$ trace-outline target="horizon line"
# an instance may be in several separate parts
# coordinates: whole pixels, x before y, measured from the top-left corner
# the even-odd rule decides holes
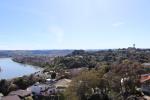
[[[128,48],[104,48],[106,49],[102,48],[104,49],[101,48],[97,49],[99,48],[93,49],[81,49],[83,48],[75,49],[64,49],[66,48],[62,49],[0,49],[0,51],[34,51],[38,50],[41,51],[54,50],[107,50],[111,49],[109,50],[122,49],[127,49],[131,47],[126,47]],[[150,48],[135,48],[138,49],[150,49]]]

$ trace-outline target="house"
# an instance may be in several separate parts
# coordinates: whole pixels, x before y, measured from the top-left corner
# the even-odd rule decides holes
[[[141,75],[140,81],[142,85],[141,88],[143,93],[150,96],[150,74],[145,74]]]
[[[67,79],[63,79],[56,82],[55,80],[48,79],[47,78],[46,83],[41,83],[37,82],[37,83],[28,88],[27,87],[27,91],[29,91],[33,93],[34,95],[39,96],[49,96],[55,94],[59,92],[63,92],[69,85],[71,81],[72,80]]]
[[[52,79],[48,78],[47,80],[46,78],[46,82],[47,84],[51,84],[55,83],[56,79]]]
[[[150,63],[143,63],[142,65],[146,66],[150,66]]]
[[[64,92],[66,88],[70,85],[71,80],[69,79],[62,79],[58,81],[54,84],[56,88],[56,92]]]
[[[150,71],[150,63],[144,63],[142,64],[144,68],[145,69],[148,71]]]
[[[141,76],[140,82],[142,83],[145,83],[149,81],[150,79],[150,74],[144,74],[142,75]]]
[[[38,83],[26,89],[29,91],[30,91],[36,95],[41,95],[45,94],[50,95],[55,93],[55,87],[52,85],[46,84],[42,84]]]
[[[16,95],[12,95],[14,96],[6,96],[2,97],[2,99],[0,100],[22,100]]]
[[[18,91],[13,91],[8,94],[10,96],[12,96],[16,95],[22,99],[26,98],[27,97],[31,96],[31,92],[26,90],[16,90]]]
[[[4,94],[0,93],[0,100],[2,99],[3,95]]]

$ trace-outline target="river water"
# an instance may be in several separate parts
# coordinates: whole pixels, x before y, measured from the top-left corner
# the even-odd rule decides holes
[[[24,75],[28,75],[39,71],[41,70],[39,67],[25,64],[22,64],[15,62],[10,58],[0,58],[0,66],[1,70],[0,75],[0,79],[9,79],[22,76]]]

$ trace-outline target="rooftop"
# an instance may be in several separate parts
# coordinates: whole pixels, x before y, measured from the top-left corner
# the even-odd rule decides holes
[[[60,81],[56,82],[55,86],[58,87],[68,87],[71,81],[70,79],[61,79],[63,80],[58,80]]]
[[[150,80],[150,74],[145,74],[141,75],[141,77],[140,82],[143,83]]]
[[[8,96],[2,97],[2,100],[22,100],[16,95],[12,96]]]
[[[13,91],[9,93],[10,96],[15,95],[22,97],[25,97],[31,94],[31,92],[26,90],[16,90],[18,91]]]
[[[150,63],[143,63],[142,65],[146,66],[150,66]]]

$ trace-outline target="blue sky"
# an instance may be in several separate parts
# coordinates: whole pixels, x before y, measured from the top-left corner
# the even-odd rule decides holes
[[[135,43],[137,47],[142,48],[149,48],[150,38],[149,40],[150,34],[150,0],[1,0],[0,3],[0,49],[9,49],[13,50],[20,49],[97,49],[120,48],[126,48],[130,46]]]

